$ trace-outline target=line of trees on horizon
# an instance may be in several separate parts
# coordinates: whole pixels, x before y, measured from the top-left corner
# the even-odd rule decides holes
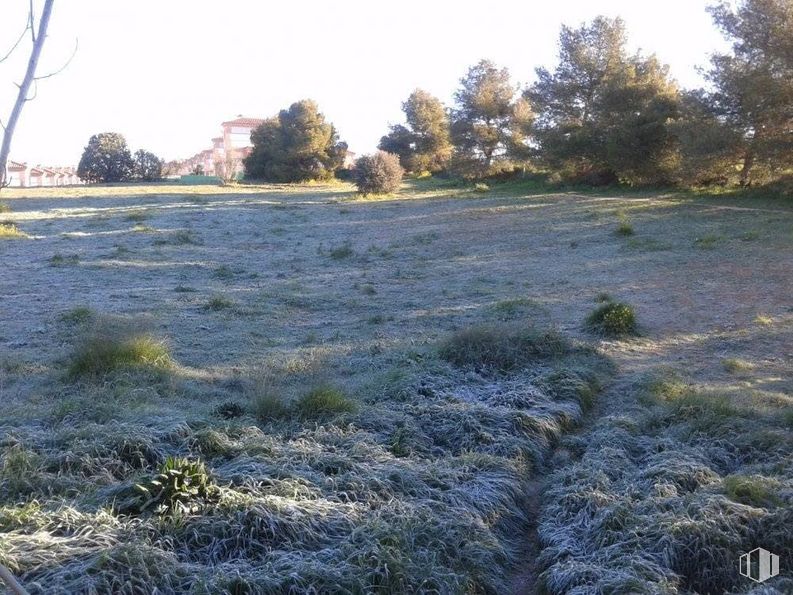
[[[664,186],[755,185],[781,180],[786,189],[793,181],[793,0],[743,0],[736,8],[725,1],[709,8],[715,24],[731,43],[731,52],[714,55],[703,71],[708,89],[682,90],[655,56],[628,52],[625,24],[620,18],[599,17],[576,28],[563,25],[559,38],[559,61],[554,69],[536,68],[536,82],[520,90],[512,83],[509,71],[485,59],[472,66],[461,79],[450,108],[425,90],[415,89],[402,105],[405,122],[391,126],[379,142],[380,151],[396,155],[403,170],[415,174],[441,174],[473,180],[541,172],[553,181],[593,185],[619,184]],[[247,179],[277,182],[293,182],[344,177],[347,146],[313,100],[301,100],[268,119],[251,133],[252,151],[243,161]],[[106,148],[118,143],[120,135],[109,133],[92,137],[77,174],[89,181],[124,181],[123,175],[149,179],[125,154],[126,143],[117,152],[120,165],[97,174],[95,165]]]
[[[417,88],[403,104],[405,123],[393,125],[380,142],[379,149],[396,154],[408,172],[448,172],[473,180],[530,169],[550,171],[554,179],[589,184],[671,185],[754,184],[791,176],[793,165],[793,2],[789,0],[745,0],[735,9],[725,2],[709,9],[717,26],[733,44],[731,53],[714,55],[704,72],[709,89],[681,90],[655,56],[628,52],[624,21],[601,16],[577,28],[563,26],[559,39],[559,62],[555,69],[537,68],[535,83],[520,91],[512,85],[509,72],[486,59],[471,67],[461,80],[451,109],[427,92]]]
[[[428,92],[417,88],[402,105],[406,122],[392,125],[377,148],[398,156],[403,169],[413,173],[443,173],[471,180],[510,175],[528,170],[550,172],[550,179],[584,184],[675,185],[693,186],[738,184],[746,186],[791,176],[793,165],[793,2],[789,0],[744,0],[736,9],[724,2],[709,8],[715,23],[732,45],[730,53],[714,55],[704,72],[709,89],[682,90],[655,56],[628,52],[625,24],[620,18],[599,17],[576,28],[563,26],[559,38],[559,61],[555,69],[536,68],[536,82],[522,90],[514,87],[508,71],[485,59],[468,69],[454,95],[454,106],[448,107]],[[326,123],[312,101],[297,102],[251,135],[255,150],[245,162],[248,177],[276,181],[328,177],[340,166],[345,145],[339,143],[333,125]],[[295,114],[302,114],[307,126],[301,128]]]

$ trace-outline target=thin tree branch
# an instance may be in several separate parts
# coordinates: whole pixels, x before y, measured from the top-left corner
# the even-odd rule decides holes
[[[27,102],[34,100],[37,96],[38,90],[37,84],[37,80],[34,78],[32,82],[33,90],[33,96],[29,97],[26,97],[24,101]]]
[[[79,43],[79,39],[76,39],[74,49],[71,55],[61,68],[53,72],[41,76],[37,76],[32,80],[36,81],[46,79],[54,76],[64,71],[69,65],[74,58],[77,52]]]
[[[27,25],[17,40],[10,49],[5,55],[4,57],[0,58],[0,63],[1,63],[8,59],[13,53],[19,45],[25,36],[29,28],[29,25]]]
[[[30,0],[29,5],[29,22],[28,26],[31,31],[32,41],[35,45],[36,39],[35,24],[34,11],[33,0]]]
[[[4,186],[7,181],[6,176],[6,166],[10,152],[13,135],[23,107],[30,98],[28,96],[31,85],[35,84],[35,73],[46,37],[53,6],[55,0],[44,0],[43,11],[38,23],[38,34],[34,31],[33,35],[35,39],[23,81],[18,87],[18,94],[2,137],[2,143],[0,147],[0,186]],[[29,23],[34,24],[33,7],[33,0],[30,0],[30,8]]]

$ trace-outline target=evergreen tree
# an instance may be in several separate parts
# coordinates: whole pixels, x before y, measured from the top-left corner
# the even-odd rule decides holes
[[[450,135],[449,119],[446,110],[440,100],[424,90],[416,89],[402,105],[406,118],[407,126],[401,125],[392,126],[389,134],[381,138],[379,149],[398,155],[403,168],[409,171],[420,172],[424,171],[437,172],[445,168],[451,156],[452,150]]]
[[[121,182],[129,180],[134,170],[134,162],[123,135],[116,133],[108,132],[94,135],[89,139],[89,143],[85,148],[78,166],[77,175],[83,180],[90,183],[102,182],[104,183]]]
[[[510,81],[510,76],[507,68],[499,69],[489,60],[483,60],[469,69],[460,82],[460,87],[455,94],[456,103],[452,113],[452,139],[455,149],[455,166],[465,175],[484,175],[490,172],[495,161],[506,159],[510,143],[513,119],[513,102],[515,90]]]
[[[143,181],[155,181],[162,178],[164,163],[161,159],[154,154],[150,152],[140,149],[134,153],[134,177]]]
[[[676,85],[669,79],[668,70],[652,56],[627,55],[625,29],[622,20],[598,17],[591,23],[575,30],[563,25],[559,43],[559,64],[553,73],[543,68],[537,69],[537,82],[525,92],[525,96],[538,113],[536,132],[543,156],[550,165],[591,183],[607,183],[619,180],[631,182],[657,182],[671,180],[678,164],[676,142],[668,123],[679,115],[679,95]]]
[[[330,178],[343,164],[347,149],[346,143],[340,142],[334,126],[326,121],[323,115],[319,111],[316,103],[310,100],[303,100],[293,104],[287,109],[282,111],[276,116],[267,120],[251,133],[251,139],[253,146],[251,153],[244,161],[246,175],[251,178],[277,182],[294,182]]]
[[[707,97],[715,116],[733,132],[734,147],[741,165],[739,182],[748,186],[753,180],[766,178],[793,166],[793,3],[789,0],[745,0],[734,10],[730,4],[723,3],[710,9],[715,22],[732,44],[732,53],[714,55],[707,77],[714,89]]]

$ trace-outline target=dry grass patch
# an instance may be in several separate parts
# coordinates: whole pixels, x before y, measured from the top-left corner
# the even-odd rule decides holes
[[[722,365],[726,371],[734,374],[742,373],[750,371],[754,369],[755,365],[749,361],[738,358],[724,358],[722,361]]]
[[[90,377],[98,377],[118,370],[132,369],[164,370],[174,365],[170,352],[165,342],[149,333],[136,331],[129,325],[100,318],[96,325],[80,339],[75,349],[68,367],[69,378]]]
[[[24,232],[19,229],[14,223],[8,222],[0,222],[0,239],[23,239],[31,237]]]
[[[298,399],[294,404],[294,411],[300,418],[311,419],[329,417],[345,413],[353,413],[357,408],[356,404],[340,390],[330,386],[320,386],[310,391]]]

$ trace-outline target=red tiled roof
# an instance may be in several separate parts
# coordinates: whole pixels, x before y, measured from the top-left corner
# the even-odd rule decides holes
[[[222,126],[226,127],[227,126],[252,127],[257,127],[266,121],[264,119],[243,117],[240,117],[233,120],[227,121],[222,123]]]
[[[27,169],[27,165],[23,163],[18,162],[11,160],[9,160],[7,166],[9,170],[22,170]]]

